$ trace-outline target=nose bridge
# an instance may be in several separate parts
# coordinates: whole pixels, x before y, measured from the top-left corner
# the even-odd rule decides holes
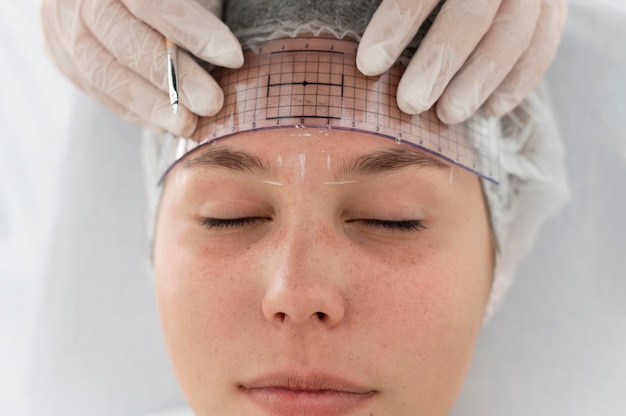
[[[312,217],[301,218],[289,222],[278,231],[275,243],[275,249],[271,255],[267,266],[268,280],[263,301],[263,311],[266,318],[274,324],[283,325],[288,323],[300,325],[312,321],[319,321],[329,326],[339,325],[345,314],[345,300],[341,290],[342,272],[336,248],[337,241],[331,230],[327,229],[320,220]]]

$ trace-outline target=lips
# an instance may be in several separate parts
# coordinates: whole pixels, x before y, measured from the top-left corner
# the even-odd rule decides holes
[[[343,415],[348,415],[365,406],[375,397],[378,391],[348,380],[330,375],[322,374],[279,373],[262,377],[240,385],[240,390],[247,398],[270,414],[277,416],[300,415],[318,416]]]

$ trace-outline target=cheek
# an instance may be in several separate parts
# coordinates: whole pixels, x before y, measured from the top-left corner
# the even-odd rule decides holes
[[[427,247],[420,253],[414,253],[411,261],[394,259],[389,266],[383,268],[379,265],[362,263],[361,269],[374,271],[358,290],[360,294],[359,302],[361,314],[371,327],[368,335],[373,337],[376,356],[385,357],[388,374],[405,383],[402,392],[407,397],[417,397],[419,402],[428,403],[435,397],[440,398],[445,397],[442,402],[451,402],[461,387],[471,359],[476,338],[479,332],[489,289],[491,270],[487,225],[483,234],[473,235],[475,230],[459,231],[453,242],[444,249],[437,246]]]
[[[258,293],[258,289],[251,285],[249,280],[236,277],[247,274],[251,260],[242,255],[235,264],[223,253],[207,248],[201,248],[201,244],[175,239],[161,245],[164,250],[155,250],[155,269],[158,301],[166,337],[172,338],[173,342],[195,344],[194,339],[213,343],[215,348],[228,347],[229,343],[236,334],[232,326],[234,322],[246,322],[249,318],[241,315],[253,312],[249,305]]]
[[[249,322],[259,322],[252,319],[255,309],[250,307],[258,292],[258,288],[235,278],[235,271],[240,275],[248,270],[249,263],[240,262],[235,266],[224,253],[204,247],[196,233],[188,232],[169,222],[164,214],[157,227],[158,232],[155,242],[154,260],[157,296],[162,328],[167,347],[175,373],[190,403],[194,405],[206,401],[200,408],[226,408],[225,398],[232,396],[231,387],[220,379],[221,375],[228,374],[231,366],[250,352],[244,348],[251,343],[242,341],[248,332]]]
[[[360,294],[359,307],[369,319],[371,324],[379,329],[381,345],[398,345],[396,340],[401,340],[400,345],[413,356],[432,357],[444,344],[448,343],[468,346],[472,344],[476,332],[480,325],[486,297],[486,288],[489,276],[484,268],[480,270],[474,258],[468,254],[456,257],[439,253],[433,250],[400,267],[396,264],[387,270],[381,270],[372,264],[367,269],[381,271],[370,274],[370,280],[361,283],[358,290]]]

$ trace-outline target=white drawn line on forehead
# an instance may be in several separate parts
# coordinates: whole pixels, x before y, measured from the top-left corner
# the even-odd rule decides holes
[[[360,183],[360,181],[350,180],[346,180],[348,181],[334,181],[324,182],[324,185],[343,185]]]
[[[450,166],[438,158],[420,150],[405,146],[391,148],[360,155],[350,160],[344,160],[340,158],[334,158],[333,163],[335,167],[335,182],[347,181],[357,176],[368,176],[384,174],[410,166],[421,168],[449,169]],[[186,168],[207,167],[221,167],[235,171],[255,174],[266,177],[275,178],[276,170],[272,163],[268,160],[252,154],[224,145],[222,146],[211,146],[199,152],[188,159],[183,161],[182,166]]]

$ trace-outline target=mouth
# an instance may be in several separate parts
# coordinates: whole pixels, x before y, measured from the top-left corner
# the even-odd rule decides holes
[[[239,386],[240,391],[250,400],[270,414],[277,416],[283,416],[300,414],[321,416],[332,415],[347,415],[365,406],[377,395],[377,391],[345,379],[327,375],[316,374],[280,373],[257,379]]]

